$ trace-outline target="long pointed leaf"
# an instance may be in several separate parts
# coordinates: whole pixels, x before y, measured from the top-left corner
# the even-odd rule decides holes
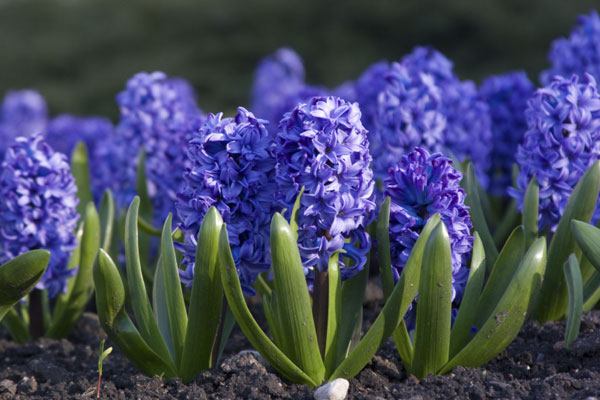
[[[369,259],[367,262],[363,270],[350,279],[345,280],[342,284],[342,309],[341,313],[342,317],[339,329],[338,344],[338,355],[336,364],[341,363],[353,349],[353,339],[357,329],[360,334],[362,327],[362,310],[364,297],[369,274]]]
[[[101,246],[109,253],[113,240],[113,231],[115,227],[115,210],[116,208],[114,199],[110,190],[108,188],[104,193],[101,200],[99,209],[101,233]]]
[[[166,344],[172,359],[175,359],[175,350],[171,331],[168,307],[167,302],[167,296],[165,284],[165,280],[163,278],[163,264],[162,257],[159,257],[155,272],[155,277],[153,282],[152,299],[152,303],[155,320],[156,320],[162,337]]]
[[[327,331],[324,362],[325,364],[325,376],[328,376],[335,369],[337,361],[337,357],[339,329],[342,316],[341,289],[341,275],[339,267],[339,252],[330,257],[328,265],[328,281],[329,285],[328,296],[328,310]]]
[[[517,272],[490,316],[470,342],[444,366],[437,373],[442,374],[448,373],[457,365],[472,367],[480,366],[504,350],[515,338],[525,320],[531,299],[534,298],[543,275],[546,262],[546,247],[545,238],[539,238],[532,245],[521,262]]]
[[[15,304],[32,290],[44,274],[49,261],[50,253],[44,250],[33,250],[17,257],[0,266],[0,321]]]
[[[391,200],[388,195],[384,201],[380,210],[376,228],[377,236],[377,251],[383,291],[385,299],[389,298],[394,288],[393,275],[391,265],[390,243],[389,236],[389,222],[390,206]]]
[[[301,205],[301,200],[304,193],[305,188],[303,186],[297,196],[292,209],[290,217],[290,227],[293,233],[296,241],[298,237],[298,223],[299,213]]]
[[[85,216],[83,224],[83,233],[81,241],[81,255],[80,262],[74,284],[70,292],[67,300],[59,315],[55,317],[53,322],[46,334],[47,337],[58,339],[66,336],[82,313],[93,294],[94,287],[92,274],[94,264],[100,244],[100,225],[99,216],[93,203],[88,203],[85,212]]]
[[[87,204],[94,201],[91,190],[89,167],[88,154],[85,144],[81,141],[76,144],[76,145],[71,155],[71,172],[75,180],[77,188],[77,196],[79,200],[77,207],[77,211],[80,215],[84,215]]]
[[[589,221],[593,214],[600,190],[600,161],[596,161],[581,178],[575,187],[567,203],[564,213],[560,220],[549,247],[548,254],[548,264],[534,311],[534,318],[541,322],[549,320],[557,320],[563,317],[567,310],[568,299],[566,282],[562,268],[569,255],[574,252],[577,256],[581,254],[575,242],[571,227],[571,220]]]
[[[564,271],[568,289],[569,299],[567,318],[565,333],[565,348],[570,349],[571,345],[578,336],[581,320],[583,304],[583,286],[579,264],[575,255],[571,254],[564,266]]]
[[[377,318],[358,345],[336,369],[332,375],[327,379],[331,380],[338,378],[350,379],[360,372],[371,359],[379,348],[386,342],[392,333],[398,326],[414,299],[418,288],[425,244],[434,228],[440,221],[440,214],[434,214],[427,222],[413,248],[398,282]]]
[[[448,361],[450,344],[452,289],[452,262],[449,236],[444,223],[440,222],[433,231],[427,242],[424,253],[419,286],[414,346],[414,357],[411,372],[419,379],[437,371]]]
[[[572,229],[573,235],[577,243],[584,255],[600,273],[600,229],[590,224],[583,222],[584,221],[572,220]]]
[[[527,249],[538,237],[539,193],[539,187],[535,175],[531,180],[526,191],[523,203],[523,209],[522,222],[525,234],[525,244]]]
[[[180,367],[182,379],[185,383],[203,370],[210,368],[216,360],[211,360],[211,354],[216,341],[216,337],[222,309],[223,292],[218,262],[218,254],[219,238],[223,223],[222,218],[216,208],[211,207],[205,215],[199,231],[194,269],[194,279],[190,301],[188,326],[183,357]]]
[[[320,353],[311,307],[311,302],[298,247],[295,237],[288,223],[279,213],[275,213],[272,219],[270,236],[271,252],[274,280],[274,293],[277,299],[281,332],[284,343],[284,351],[291,360],[316,382],[320,382],[324,379],[325,369]]]
[[[226,227],[224,224],[220,234],[219,249],[219,262],[223,285],[229,306],[234,316],[245,336],[252,345],[265,359],[268,363],[290,381],[298,383],[303,383],[313,387],[321,383],[314,381],[296,365],[276,346],[272,342],[258,325],[249,310],[244,298],[234,260],[230,248]]]

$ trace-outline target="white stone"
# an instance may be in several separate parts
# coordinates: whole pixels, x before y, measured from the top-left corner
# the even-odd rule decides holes
[[[342,378],[338,378],[316,389],[314,393],[314,400],[345,400],[349,387],[349,381]]]

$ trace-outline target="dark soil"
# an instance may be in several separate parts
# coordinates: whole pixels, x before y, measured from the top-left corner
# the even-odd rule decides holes
[[[552,399],[584,399],[600,397],[600,311],[593,311],[584,315],[580,336],[569,351],[563,345],[564,323],[549,323],[542,325],[531,322],[525,326],[517,339],[499,356],[481,368],[456,368],[452,373],[442,377],[430,376],[419,382],[405,373],[392,343],[388,342],[360,374],[350,381],[349,399],[444,399],[457,398],[476,399],[499,398]],[[312,398],[312,391],[306,386],[291,384],[280,378],[274,370],[264,366],[250,353],[239,352],[250,347],[241,333],[235,330],[224,357],[218,368],[203,373],[188,386],[175,379],[164,381],[142,375],[133,368],[116,348],[104,362],[102,397],[113,399],[274,399],[278,398],[307,399]],[[49,398],[53,399],[96,398],[98,345],[104,335],[95,315],[86,313],[68,340],[57,340],[42,339],[23,345],[12,342],[0,330],[0,399]],[[368,307],[367,319],[372,318],[377,307]]]

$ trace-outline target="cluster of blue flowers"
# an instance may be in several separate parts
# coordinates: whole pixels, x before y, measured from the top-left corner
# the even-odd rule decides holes
[[[6,152],[0,175],[0,248],[0,264],[32,249],[45,249],[51,252],[49,265],[43,277],[36,287],[47,290],[51,298],[66,290],[66,280],[75,273],[77,269],[67,269],[70,253],[76,246],[75,230],[79,216],[76,211],[78,201],[76,197],[77,189],[66,158],[63,154],[54,151],[38,133],[30,137],[18,137],[13,145]]]
[[[550,68],[542,72],[540,79],[542,84],[546,85],[550,84],[554,76],[559,75],[565,77],[571,77],[573,74],[582,75],[587,72],[597,78],[600,77],[600,18],[596,10],[592,10],[589,15],[581,15],[579,18],[579,24],[571,33],[570,38],[561,38],[554,41],[549,54]]]
[[[489,172],[490,181],[489,190],[494,195],[503,197],[507,195],[507,189],[512,186],[512,172],[514,160],[518,145],[522,143],[524,134],[527,129],[527,124],[525,116],[525,110],[527,102],[534,92],[534,87],[524,72],[512,72],[501,75],[492,76],[483,81],[479,92],[482,99],[486,101],[489,107],[492,121],[492,129],[493,139],[491,143],[491,161],[492,167]]]
[[[534,175],[539,185],[540,204],[539,209],[539,230],[546,228],[554,231],[563,212],[569,196],[578,180],[594,161],[600,159],[600,96],[595,79],[586,73],[581,80],[576,74],[569,79],[558,76],[547,86],[537,90],[528,104],[526,112],[528,127],[523,143],[518,149],[516,159],[521,170],[517,180],[517,188],[509,188],[509,194],[517,199],[521,210],[526,188]]]
[[[120,107],[121,117],[116,130],[116,139],[106,145],[110,148],[100,150],[98,157],[102,158],[112,153],[113,159],[105,175],[113,177],[113,190],[120,205],[125,206],[130,202],[135,191],[137,165],[139,152],[143,149],[146,155],[146,169],[148,193],[152,200],[154,211],[154,222],[160,225],[169,212],[173,212],[177,193],[183,182],[182,172],[188,165],[186,154],[187,143],[191,138],[191,132],[201,124],[204,115],[197,106],[192,88],[182,79],[171,79],[161,72],[138,73],[128,81],[125,90],[118,94],[117,101]]]
[[[349,103],[337,97],[314,97],[307,103],[300,104],[284,117],[280,123],[277,139],[277,181],[281,195],[281,206],[290,210],[301,188],[305,188],[298,220],[298,242],[304,266],[308,272],[314,267],[322,271],[327,269],[329,259],[333,253],[342,249],[346,251],[345,256],[352,258],[355,263],[351,266],[341,265],[343,278],[349,278],[362,269],[366,261],[366,253],[370,246],[370,240],[365,228],[367,215],[376,208],[373,199],[374,183],[366,129],[362,126],[360,110],[357,103]]]
[[[194,132],[188,147],[189,166],[184,173],[185,184],[178,195],[177,209],[187,244],[183,247],[187,269],[180,274],[183,283],[191,287],[193,279],[196,239],[204,216],[212,205],[219,211],[228,227],[228,231],[232,252],[245,293],[252,293],[251,285],[260,273],[270,269],[269,227],[272,214],[276,211],[274,199],[276,195],[274,141],[266,129],[267,121],[258,119],[244,108],[239,108],[235,118],[222,118],[222,114],[209,114],[199,130]]]
[[[439,213],[449,233],[452,255],[453,270],[452,275],[453,285],[452,298],[461,299],[469,275],[465,263],[466,259],[472,248],[473,238],[470,233],[472,226],[467,206],[464,205],[465,193],[459,186],[463,175],[452,166],[452,161],[440,153],[430,154],[425,149],[417,148],[403,157],[395,166],[389,169],[388,176],[385,180],[385,195],[390,197],[390,248],[394,280],[397,281],[407,261],[411,251],[423,228],[432,214]]]
[[[13,142],[16,137],[23,136],[27,137],[35,134],[44,132],[47,124],[48,113],[46,103],[44,99],[38,92],[31,90],[22,90],[18,91],[9,91],[4,98],[0,110],[0,161],[6,150]]]

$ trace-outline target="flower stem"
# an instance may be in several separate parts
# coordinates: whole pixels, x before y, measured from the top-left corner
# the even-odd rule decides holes
[[[327,336],[328,303],[329,292],[328,275],[328,271],[320,271],[315,267],[315,272],[313,292],[313,318],[314,318],[318,344],[321,355],[324,359],[325,353],[326,342]]]

